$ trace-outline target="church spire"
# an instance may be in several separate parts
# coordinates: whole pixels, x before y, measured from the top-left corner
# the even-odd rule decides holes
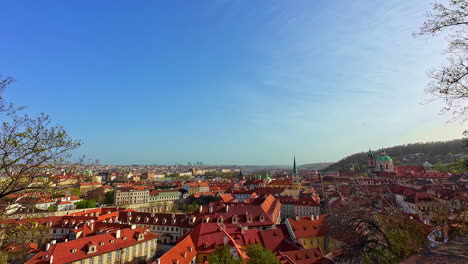
[[[298,173],[297,172],[296,163],[295,156],[294,154],[294,159],[293,166],[292,175],[297,175]]]

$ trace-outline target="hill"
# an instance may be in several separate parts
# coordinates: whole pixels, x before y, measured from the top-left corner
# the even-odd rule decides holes
[[[325,163],[315,163],[305,164],[298,166],[298,169],[305,170],[322,170],[324,168],[333,164],[332,162],[329,162]]]
[[[385,148],[385,150],[389,156],[393,159],[395,165],[421,165],[426,161],[427,161],[433,164],[440,162],[444,163],[457,161],[456,160],[465,158],[468,148],[464,148],[464,143],[462,139],[440,142],[416,143]],[[325,168],[324,171],[346,170],[358,164],[363,170],[367,164],[367,151],[357,153],[344,158],[337,162]],[[376,155],[381,150],[373,150]]]

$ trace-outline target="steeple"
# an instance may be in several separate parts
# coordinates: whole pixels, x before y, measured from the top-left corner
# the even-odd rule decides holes
[[[292,175],[298,175],[296,165],[295,155],[294,154],[294,159],[293,166]]]

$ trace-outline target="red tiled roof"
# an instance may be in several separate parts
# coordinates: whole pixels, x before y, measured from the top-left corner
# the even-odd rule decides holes
[[[191,236],[187,236],[182,239],[173,247],[163,255],[159,259],[159,263],[165,263],[170,264],[174,263],[181,264],[190,264],[192,260],[196,257],[197,251],[195,246],[192,240]]]
[[[117,238],[115,232],[102,234],[61,243],[50,245],[49,251],[41,251],[28,261],[25,264],[47,264],[52,263],[50,259],[53,255],[53,264],[63,264],[73,262],[120,249],[151,240],[156,239],[157,235],[148,231],[147,228],[136,228],[134,229],[129,228],[121,230],[121,238]],[[87,247],[91,243],[96,245],[97,252],[88,254]],[[144,239],[140,241],[137,240],[137,234],[144,234]],[[123,237],[127,238],[124,241]]]
[[[289,218],[285,221],[289,222],[289,223],[296,238],[312,237],[319,236],[324,236],[324,223],[325,215],[320,215],[318,220],[312,220],[311,217],[304,217],[294,218]]]
[[[323,254],[319,248],[314,248],[310,249],[306,249],[296,250],[292,251],[280,252],[280,254],[284,260],[289,261],[285,263],[292,264],[329,264],[327,263],[331,264],[334,263],[330,260],[324,257]]]

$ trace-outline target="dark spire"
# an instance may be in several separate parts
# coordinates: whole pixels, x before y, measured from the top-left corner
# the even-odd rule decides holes
[[[298,175],[296,165],[295,155],[294,154],[294,159],[293,166],[292,175]]]

